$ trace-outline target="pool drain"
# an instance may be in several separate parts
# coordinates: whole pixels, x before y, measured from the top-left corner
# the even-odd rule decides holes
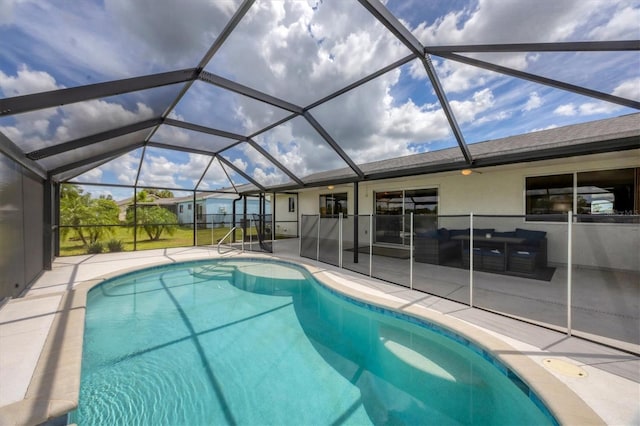
[[[543,359],[543,365],[548,368],[558,373],[568,376],[572,377],[581,378],[587,377],[587,372],[580,367],[563,360],[551,358]]]

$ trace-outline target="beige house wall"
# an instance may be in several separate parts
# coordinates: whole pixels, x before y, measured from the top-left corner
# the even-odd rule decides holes
[[[359,215],[368,215],[374,213],[374,192],[408,189],[439,188],[439,215],[467,215],[472,212],[476,215],[525,215],[525,179],[530,176],[548,175],[586,171],[619,169],[640,166],[640,149],[636,150],[541,161],[480,169],[469,176],[462,176],[458,171],[402,178],[363,182],[359,184]],[[639,224],[589,223],[574,223],[573,228],[573,263],[581,266],[640,271],[640,228]],[[503,231],[512,230],[516,227],[546,231],[548,240],[548,259],[551,264],[564,264],[567,260],[567,223],[553,223],[528,222],[521,218],[489,218],[475,217],[474,227],[485,227]],[[347,193],[349,214],[354,212],[353,184],[337,185],[332,191],[325,187],[302,190],[299,195],[299,214],[316,215],[319,211],[319,195],[333,193]],[[447,219],[442,217],[439,226],[454,228],[468,227],[468,218]],[[367,239],[366,226],[360,225],[359,239]]]

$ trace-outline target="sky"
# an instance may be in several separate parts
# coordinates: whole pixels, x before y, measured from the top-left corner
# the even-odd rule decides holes
[[[0,0],[0,97],[10,97],[125,78],[196,67],[238,7],[241,1],[97,0],[70,3],[64,0]],[[204,70],[304,108],[344,87],[410,54],[409,50],[355,0],[293,1],[256,1]],[[387,0],[384,5],[426,46],[460,44],[640,40],[640,0],[441,0]],[[310,109],[310,113],[356,164],[458,146],[421,62],[414,60],[330,101]],[[431,59],[467,144],[630,113],[635,110],[447,60],[434,55]],[[264,128],[289,117],[292,113],[197,80],[169,113],[170,118],[250,137],[297,177],[348,166],[303,117],[296,117],[262,133]],[[163,115],[184,87],[179,84],[0,118],[0,131],[27,153],[38,149]],[[138,148],[77,177],[75,181],[124,185],[135,183],[177,189],[215,190],[249,182],[245,178],[209,155],[149,147],[143,152]],[[640,53],[618,52],[465,54],[489,62],[640,101]],[[264,186],[290,183],[291,179],[250,144],[164,124],[149,137],[152,142],[217,153]],[[128,146],[135,141],[131,136],[41,160],[41,164],[50,170],[81,157],[97,155],[110,148]],[[149,130],[133,136],[147,139]]]

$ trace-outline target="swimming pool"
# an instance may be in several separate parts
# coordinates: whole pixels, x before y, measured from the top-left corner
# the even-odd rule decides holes
[[[104,282],[88,293],[79,409],[69,419],[81,425],[102,424],[169,424],[173,425],[236,424],[553,424],[554,420],[524,384],[503,365],[461,337],[429,323],[346,298],[316,282],[306,270],[287,263],[235,259],[174,264],[131,273]]]

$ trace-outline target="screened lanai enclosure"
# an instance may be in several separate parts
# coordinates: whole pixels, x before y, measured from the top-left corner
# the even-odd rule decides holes
[[[71,5],[66,2],[4,2],[0,12],[0,298],[18,297],[60,256],[197,245],[246,244],[246,250],[277,251],[276,239],[293,248],[295,254],[408,286],[434,278],[461,286],[420,287],[416,289],[473,304],[468,272],[478,268],[510,278],[561,279],[560,304],[571,306],[564,289],[572,267],[571,247],[599,240],[603,228],[580,228],[572,235],[571,223],[613,222],[618,246],[604,245],[577,261],[598,270],[625,274],[624,283],[637,279],[640,197],[640,115],[640,31],[637,26],[640,4],[636,1],[422,1],[386,0],[157,2],[153,3],[106,0]],[[531,194],[520,215],[505,215],[499,202],[473,222],[472,212],[442,214],[439,202],[446,197],[443,189],[402,185],[403,179],[464,171],[482,174],[482,169],[626,152],[633,161],[618,173],[530,179]],[[490,243],[478,241],[495,232],[515,232],[530,214],[550,214],[524,231],[548,233],[549,247],[525,245],[531,235],[494,235]],[[498,305],[490,288],[476,292],[476,305],[541,322],[548,320],[544,312],[535,315]],[[637,319],[634,305],[624,309],[613,339],[639,344],[638,330],[624,325]],[[466,230],[437,244],[423,240],[443,228]],[[395,181],[395,192],[361,190],[365,182]],[[552,314],[557,326],[567,328],[566,306]],[[637,290],[621,283],[637,306]],[[350,189],[323,194],[317,191],[338,187]]]

